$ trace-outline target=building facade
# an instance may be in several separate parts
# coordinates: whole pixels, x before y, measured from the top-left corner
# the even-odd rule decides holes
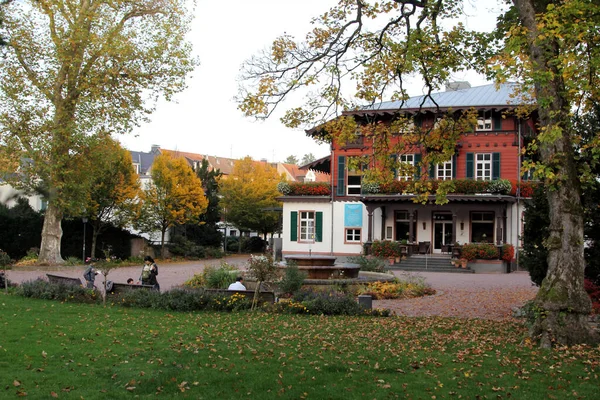
[[[341,256],[361,254],[365,245],[375,240],[391,240],[411,244],[428,254],[448,254],[456,244],[477,243],[512,244],[518,249],[524,207],[521,199],[528,196],[526,176],[521,173],[521,150],[535,134],[535,111],[523,119],[518,111],[528,104],[518,96],[516,84],[473,86],[461,82],[429,97],[421,96],[411,98],[403,102],[388,102],[343,113],[342,117],[353,117],[358,126],[382,124],[391,126],[400,119],[407,126],[436,134],[432,129],[444,115],[456,119],[468,112],[477,123],[458,133],[456,145],[450,158],[440,163],[425,165],[429,144],[405,141],[403,130],[391,136],[393,152],[389,156],[395,169],[392,183],[380,186],[372,181],[366,182],[365,166],[358,168],[353,159],[367,160],[367,168],[373,168],[378,149],[374,142],[378,138],[360,133],[352,140],[342,144],[332,138],[330,156],[306,166],[330,174],[330,194],[326,196],[300,196],[290,193],[282,197],[284,212],[284,254],[331,254]],[[436,201],[435,189],[448,181],[453,185],[443,201]],[[431,188],[430,195],[410,193],[410,182]],[[320,127],[307,132],[318,137],[335,137]]]

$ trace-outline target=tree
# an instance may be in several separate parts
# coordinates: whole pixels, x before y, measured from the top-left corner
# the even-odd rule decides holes
[[[119,143],[107,136],[97,147],[95,153],[101,155],[93,166],[95,178],[92,185],[84,215],[89,218],[93,229],[90,256],[95,259],[97,238],[109,224],[121,228],[131,224],[139,213],[140,201],[142,194],[139,179],[134,170],[130,153],[121,147]]]
[[[183,230],[185,237],[195,243],[203,246],[220,247],[222,243],[222,235],[217,225],[221,219],[221,214],[219,190],[219,181],[223,175],[219,169],[211,169],[207,160],[203,158],[196,172],[196,176],[200,179],[208,204],[206,212],[200,218],[200,223],[187,224],[181,227],[175,229],[179,234]]]
[[[294,155],[289,155],[283,162],[283,163],[290,164],[298,165],[298,160],[296,156]]]
[[[277,173],[276,169],[267,164],[253,161],[250,157],[235,161],[232,173],[228,178],[221,181],[222,207],[226,208],[228,221],[236,226],[242,231],[256,231],[262,233],[265,239],[268,232],[274,232],[278,225],[279,217],[274,208],[281,207],[281,203],[275,199],[280,196],[276,186],[282,179]]]
[[[305,165],[310,163],[316,160],[315,156],[311,153],[308,153],[303,156],[301,163],[301,165]]]
[[[591,303],[583,287],[583,210],[581,202],[581,182],[591,175],[577,169],[572,145],[578,138],[571,121],[571,112],[584,112],[600,100],[600,47],[600,5],[586,0],[559,2],[544,0],[514,0],[491,34],[471,31],[455,20],[462,12],[463,2],[456,0],[390,0],[379,2],[360,0],[342,0],[331,10],[313,21],[315,28],[307,34],[305,42],[296,42],[288,34],[276,39],[270,50],[247,61],[243,67],[244,85],[241,89],[240,108],[245,114],[267,118],[289,94],[300,88],[310,87],[305,104],[288,110],[282,120],[287,126],[316,125],[322,140],[333,137],[342,142],[356,136],[356,125],[352,117],[335,118],[341,110],[391,99],[402,101],[408,97],[403,82],[418,73],[424,82],[425,98],[436,102],[430,95],[444,85],[455,72],[471,69],[502,81],[517,79],[523,84],[521,95],[533,97],[537,104],[540,135],[530,149],[541,156],[535,172],[546,183],[550,215],[550,236],[547,241],[549,270],[536,298],[536,305],[542,312],[529,333],[545,347],[556,343],[569,344],[599,341],[588,322]],[[408,133],[433,150],[429,159],[422,160],[422,164],[447,160],[449,149],[457,143],[450,119],[442,123],[452,129]],[[390,128],[371,125],[364,130],[385,145]],[[342,88],[350,79],[357,89],[352,100],[345,96]],[[382,155],[384,146],[376,150]],[[460,123],[469,123],[468,117]]]
[[[152,179],[144,190],[144,199],[140,216],[135,226],[142,231],[148,233],[157,231],[161,232],[161,256],[165,258],[165,235],[168,230],[177,224],[184,224],[194,221],[199,223],[201,215],[207,210],[208,202],[202,188],[202,183],[183,157],[173,156],[169,154],[162,154],[155,158],[152,168]]]
[[[163,95],[168,99],[185,87],[185,78],[195,65],[186,36],[190,26],[190,15],[183,0],[160,0],[156,1],[134,0],[125,2],[101,1],[16,1],[2,8],[0,34],[7,42],[0,70],[0,150],[12,156],[13,163],[4,167],[14,172],[18,169],[21,175],[10,183],[21,188],[41,188],[49,201],[44,221],[39,261],[46,263],[63,263],[60,253],[61,221],[65,214],[79,215],[92,181],[89,149],[91,139],[100,134],[127,133],[151,113],[159,96]],[[14,165],[22,160],[26,160],[25,165]]]

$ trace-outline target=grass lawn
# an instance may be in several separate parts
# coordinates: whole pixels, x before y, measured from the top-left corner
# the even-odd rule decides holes
[[[395,318],[287,316],[258,313],[175,313],[29,299],[1,294],[0,299],[0,370],[2,398],[25,396],[31,398],[114,399],[142,397],[209,399],[303,399],[387,399],[400,398],[423,399],[503,399],[582,398],[597,399],[600,394],[600,349],[582,347],[542,350],[522,342],[525,332],[523,325],[506,322],[433,318]]]

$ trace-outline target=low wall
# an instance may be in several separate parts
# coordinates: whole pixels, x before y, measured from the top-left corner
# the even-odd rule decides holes
[[[508,271],[507,263],[502,260],[474,260],[468,262],[468,267],[476,273],[507,273]]]

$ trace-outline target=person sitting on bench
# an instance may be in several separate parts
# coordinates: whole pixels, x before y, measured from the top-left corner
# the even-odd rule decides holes
[[[243,278],[242,276],[238,276],[237,278],[236,276],[236,282],[233,283],[229,285],[228,290],[246,290],[246,288],[243,284]]]

